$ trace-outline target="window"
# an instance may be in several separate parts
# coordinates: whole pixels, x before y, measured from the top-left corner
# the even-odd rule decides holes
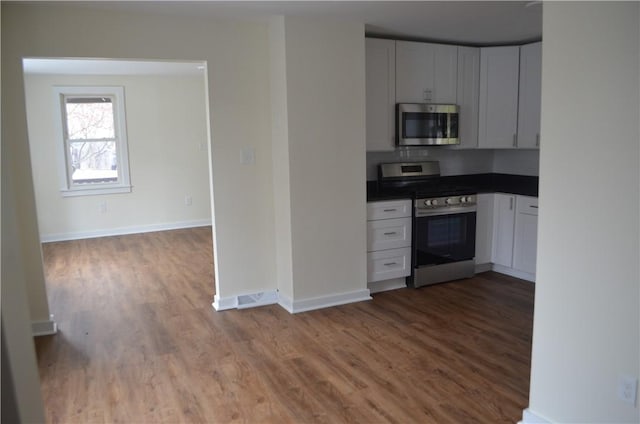
[[[59,113],[60,164],[62,185],[61,190],[63,196],[70,196],[131,192],[129,177],[124,101],[124,87],[55,87],[56,101]]]

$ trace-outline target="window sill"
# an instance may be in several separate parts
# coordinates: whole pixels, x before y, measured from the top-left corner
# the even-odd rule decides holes
[[[68,197],[84,196],[95,195],[115,194],[124,193],[131,193],[132,185],[127,185],[123,186],[97,187],[84,188],[62,189],[60,190],[62,197]]]

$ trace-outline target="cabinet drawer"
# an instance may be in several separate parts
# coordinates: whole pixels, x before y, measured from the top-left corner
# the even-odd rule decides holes
[[[392,219],[370,221],[367,222],[367,252],[373,251],[392,249],[411,246],[411,217]]]
[[[367,254],[367,281],[372,282],[404,277],[410,275],[411,259],[411,247],[394,249],[382,251],[372,252]]]
[[[516,207],[516,213],[523,213],[531,215],[538,215],[538,197],[521,196],[517,196]]]
[[[408,199],[404,200],[367,202],[367,220],[375,220],[396,218],[411,217],[412,213],[412,201]]]

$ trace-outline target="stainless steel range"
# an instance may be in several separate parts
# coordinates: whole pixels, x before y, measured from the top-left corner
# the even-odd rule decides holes
[[[446,178],[440,178],[439,162],[433,161],[405,163],[389,163],[379,165],[378,189],[392,193],[405,193],[413,197],[412,276],[407,280],[412,287],[419,287],[473,276],[475,267],[476,193],[471,189],[446,183]]]

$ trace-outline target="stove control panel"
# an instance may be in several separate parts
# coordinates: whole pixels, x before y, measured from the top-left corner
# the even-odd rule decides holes
[[[476,205],[476,195],[463,195],[459,196],[450,196],[434,198],[421,198],[416,200],[416,209],[432,209],[456,207],[470,207]]]

